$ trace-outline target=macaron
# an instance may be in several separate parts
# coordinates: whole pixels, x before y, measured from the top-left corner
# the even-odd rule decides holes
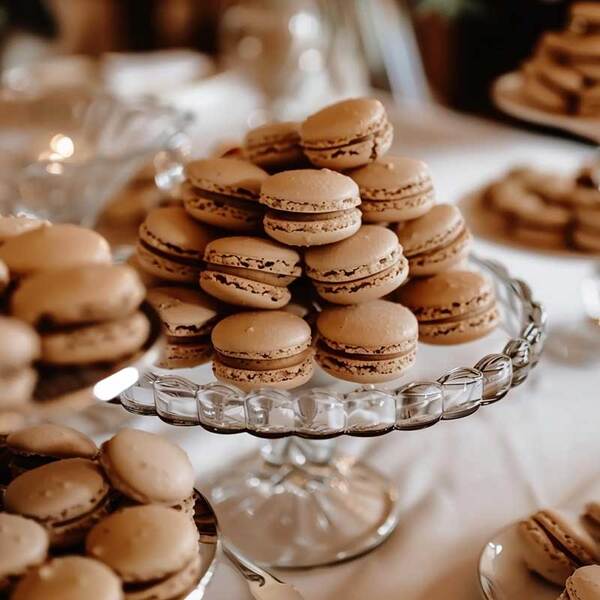
[[[136,249],[137,259],[141,268],[149,274],[162,280],[173,282],[191,283],[197,281],[198,275],[202,265],[202,257],[206,246],[209,242],[217,237],[217,232],[191,218],[182,207],[174,206],[155,208],[148,215],[139,230],[139,237]]]
[[[302,150],[299,129],[301,125],[297,122],[288,121],[269,123],[250,130],[246,135],[244,141],[244,152],[249,161],[270,172],[275,172],[297,168],[308,162]]]
[[[67,426],[49,423],[43,423],[23,428],[8,435],[6,439],[6,446],[11,455],[11,471],[16,474],[65,458],[82,458],[95,459],[98,453],[98,449],[96,445],[89,437],[78,431]]]
[[[41,227],[51,225],[48,221],[42,220],[21,215],[8,215],[6,216],[0,215],[0,246],[9,239],[17,236],[21,234]]]
[[[89,459],[71,458],[50,463],[25,472],[13,479],[6,489],[4,499],[5,510],[36,520],[49,532],[51,547],[56,548],[64,548],[73,547],[83,540],[88,530],[97,522],[108,514],[110,507],[110,487],[99,466]]]
[[[378,100],[371,98],[355,98],[341,101],[326,107],[307,118],[302,124],[300,129],[301,141],[304,152],[314,165],[339,170],[362,166],[377,159],[385,154],[391,145],[393,138],[393,129],[382,103]]]
[[[396,230],[400,243],[404,249],[404,254],[408,259],[411,276],[429,276],[455,267],[465,260],[469,253],[472,239],[461,212],[456,206],[448,204],[440,204],[433,207],[428,213],[414,220],[398,226]]]
[[[112,261],[111,252],[108,242],[99,234],[94,231],[79,226],[68,224],[58,224],[51,226],[39,227],[8,239],[0,248],[0,258],[7,266],[13,277],[22,277],[41,271],[93,264],[106,264]]]
[[[49,539],[46,530],[35,521],[16,515],[5,513],[0,513],[0,594],[5,591],[15,582],[17,578],[23,575],[30,569],[44,562],[47,556],[49,544]]]
[[[523,70],[525,77],[523,92],[528,99],[538,105],[549,110],[572,113],[577,111],[579,95],[584,85],[584,77],[571,66],[558,64],[544,57],[538,57],[524,64]]]
[[[358,184],[362,201],[361,206],[363,221],[368,223],[399,222],[414,219],[425,214],[433,207],[435,200],[434,187],[428,167],[424,162],[410,158],[386,156],[362,167],[349,171],[348,175]]]
[[[12,296],[11,311],[14,316],[38,328],[41,334],[41,360],[48,364],[75,365],[114,361],[136,352],[146,341],[150,328],[148,320],[143,313],[137,310],[144,297],[145,290],[135,270],[126,265],[105,265],[97,264],[38,273],[24,280]]]
[[[317,326],[319,334],[316,357],[317,363],[327,372],[337,378],[358,383],[377,383],[389,381],[399,378],[414,364],[416,357],[418,330],[417,321],[410,311],[401,305],[383,300],[375,300],[367,303],[350,306],[325,308],[317,317]]]
[[[549,57],[555,63],[571,66],[579,72],[589,81],[594,82],[600,80],[600,67],[597,62],[600,55],[600,35],[581,35],[568,31],[566,32],[551,32],[544,35],[540,47],[540,52]]]
[[[196,585],[201,575],[201,558],[198,545],[198,532],[193,521],[181,513],[170,508],[158,505],[145,505],[125,508],[109,516],[92,529],[86,539],[86,554],[104,563],[120,576],[126,598],[133,600],[162,600],[184,598]]]
[[[492,331],[499,323],[500,317],[492,284],[478,272],[458,271],[443,272],[430,278],[412,280],[398,290],[395,298],[413,312],[419,323],[419,339],[423,342],[433,344],[455,344],[467,342],[483,337]]]
[[[40,355],[40,340],[34,329],[27,324],[15,318],[0,316],[0,364],[0,411],[18,408],[30,400],[36,383],[37,377],[36,371],[32,368],[32,364]]]
[[[169,286],[149,289],[147,293],[147,300],[157,311],[163,324],[167,339],[166,345],[159,366],[170,369],[192,367],[209,361],[212,355],[212,346],[210,340],[210,332],[220,317],[221,309],[217,301],[201,291],[185,287]]]
[[[213,329],[212,340],[216,355],[213,361],[213,372],[220,381],[232,384],[245,391],[268,387],[283,389],[295,388],[309,381],[313,372],[313,351],[311,345],[311,328],[302,318],[286,311],[257,311],[240,313],[225,318]]]
[[[212,158],[190,162],[186,167],[186,182],[183,187],[183,198],[185,209],[194,219],[226,230],[240,232],[251,232],[260,230],[260,226],[264,212],[258,201],[261,184],[268,177],[268,173],[256,165],[246,161],[233,158]]]
[[[596,84],[585,88],[581,93],[579,105],[579,114],[582,116],[596,118],[600,115],[600,84],[596,82]],[[600,71],[598,75],[600,76]]]
[[[523,560],[529,569],[549,581],[561,586],[565,585],[566,579],[570,576],[580,567],[593,564],[599,560],[598,551],[593,540],[577,520],[564,513],[554,510],[547,509],[539,511],[519,524],[518,529],[522,545]]]
[[[187,454],[178,446],[158,434],[128,428],[124,428],[110,439],[102,444],[99,461],[114,488],[130,500],[142,504],[152,504],[175,505],[183,502],[192,496],[195,476],[193,468]]]
[[[600,208],[600,173],[597,165],[591,164],[585,166],[576,174],[575,185],[571,191],[571,195],[573,204],[579,207],[594,208]]]
[[[324,300],[337,304],[356,304],[380,298],[390,293],[402,284],[408,276],[408,261],[403,255],[403,251],[394,232],[375,225],[364,225],[351,237],[331,245],[310,248],[305,252],[306,273],[313,283],[317,292]]]
[[[121,581],[113,571],[101,562],[81,556],[63,556],[52,560],[26,574],[16,587],[10,600],[124,600]]]
[[[579,35],[595,35],[600,34],[600,7],[597,2],[593,1],[574,2],[570,8],[570,17],[569,30]]]
[[[259,309],[275,309],[282,308],[290,301],[291,295],[287,286],[301,275],[301,258],[298,252],[269,239],[241,236],[220,238],[207,245],[204,256],[206,268],[200,275],[200,286],[206,293],[230,304]]]
[[[597,600],[600,596],[600,565],[590,565],[578,568],[566,581],[564,591],[558,600]]]
[[[342,240],[356,233],[361,225],[360,198],[358,186],[351,178],[327,169],[298,169],[279,173],[271,176],[262,184],[260,202],[268,208],[263,222],[265,231],[269,236],[282,243],[293,246],[309,246],[329,244]]]
[[[587,530],[596,541],[600,543],[600,502],[594,501],[585,505],[583,516],[583,522]]]

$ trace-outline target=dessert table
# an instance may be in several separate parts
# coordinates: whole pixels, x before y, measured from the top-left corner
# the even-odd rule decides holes
[[[343,438],[342,447],[380,470],[397,484],[403,509],[400,526],[383,546],[363,557],[335,567],[286,572],[283,577],[298,588],[307,600],[360,600],[370,596],[382,600],[474,600],[480,597],[476,566],[482,547],[495,531],[543,505],[580,504],[594,497],[600,498],[600,474],[597,466],[600,453],[600,327],[596,328],[598,347],[586,353],[580,335],[589,343],[592,326],[585,318],[579,291],[581,282],[594,271],[592,258],[537,253],[477,240],[474,248],[479,255],[500,260],[509,267],[511,273],[526,280],[549,311],[550,333],[546,354],[527,382],[503,401],[461,421],[440,423],[437,427],[417,432],[395,432],[373,440]],[[454,202],[518,162],[551,169],[570,170],[594,155],[594,147],[534,134],[453,113],[441,108],[406,107],[393,111],[396,137],[391,153],[423,159],[430,165],[439,201]],[[111,430],[125,424],[160,432],[175,440],[188,451],[198,474],[197,487],[205,491],[211,479],[253,451],[260,442],[246,435],[225,436],[212,434],[200,428],[174,428],[153,419],[134,417],[118,407],[105,405],[68,419],[100,440],[108,438]],[[221,562],[205,598],[212,600],[250,597],[244,582],[226,561]]]

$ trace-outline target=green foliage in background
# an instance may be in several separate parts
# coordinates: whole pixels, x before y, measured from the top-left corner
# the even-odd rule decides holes
[[[461,16],[465,14],[474,14],[483,12],[484,8],[482,0],[416,0],[416,9],[422,13],[437,13],[449,19],[453,19]]]

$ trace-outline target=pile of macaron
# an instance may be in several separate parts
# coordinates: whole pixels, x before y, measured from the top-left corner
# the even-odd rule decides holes
[[[165,600],[185,597],[197,584],[202,569],[198,533],[194,520],[194,475],[191,463],[183,450],[156,434],[132,429],[122,429],[98,448],[90,438],[71,428],[48,423],[25,428],[0,437],[0,480],[3,490],[0,503],[0,597],[15,600],[85,599],[90,600]]]
[[[600,597],[600,502],[591,502],[585,506],[581,516],[567,511],[551,509],[542,509],[520,522],[518,528],[523,560],[528,569],[548,582],[565,589],[558,600],[595,600]]]
[[[572,176],[560,175],[525,167],[514,168],[485,188],[482,196],[483,208],[502,217],[508,235],[528,246],[551,249],[568,248],[584,252],[600,253],[600,177],[597,166],[589,165],[582,168]]]
[[[149,335],[150,323],[139,308],[145,297],[145,289],[136,270],[128,266],[113,264],[110,247],[104,238],[92,230],[73,225],[49,223],[23,217],[0,217],[0,361],[0,411],[29,409],[40,374],[64,372],[101,365],[108,367],[134,355],[142,348]]]
[[[540,40],[532,58],[523,65],[522,72],[524,79],[523,93],[528,100],[543,109],[557,113],[596,117],[600,115],[600,3],[592,1],[574,3],[570,10],[570,20],[564,31],[545,33]]]
[[[191,367],[211,359],[216,378],[247,391],[267,386],[291,390],[311,379],[315,362],[334,377],[363,384],[397,380],[415,361],[417,340],[437,344],[454,344],[476,339],[489,333],[500,321],[492,286],[480,273],[463,270],[472,239],[460,211],[454,205],[437,204],[429,168],[419,160],[387,155],[394,134],[383,105],[376,99],[358,97],[328,106],[300,122],[273,123],[251,130],[240,147],[220,157],[195,160],[186,165],[181,205],[153,209],[140,228],[136,253],[132,260],[149,285],[148,298],[161,315],[169,341],[161,365],[166,368]]]

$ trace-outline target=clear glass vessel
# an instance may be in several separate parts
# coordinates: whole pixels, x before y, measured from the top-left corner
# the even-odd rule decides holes
[[[245,432],[268,440],[260,454],[224,475],[212,489],[211,500],[219,514],[224,535],[240,552],[259,563],[274,567],[311,567],[338,562],[369,551],[384,541],[396,527],[402,511],[395,488],[380,473],[353,457],[336,452],[334,438],[344,435],[369,437],[427,428],[443,420],[452,420],[471,415],[481,407],[501,400],[512,388],[524,382],[541,355],[546,337],[546,313],[525,282],[512,278],[501,264],[472,256],[472,262],[493,280],[503,319],[498,331],[482,340],[451,348],[420,345],[416,367],[399,381],[389,385],[355,387],[318,372],[310,383],[292,392],[268,389],[247,393],[215,381],[208,366],[175,373],[155,369],[120,397],[122,405],[133,413],[159,416],[165,422],[181,426],[201,426],[210,431],[225,434]]]

